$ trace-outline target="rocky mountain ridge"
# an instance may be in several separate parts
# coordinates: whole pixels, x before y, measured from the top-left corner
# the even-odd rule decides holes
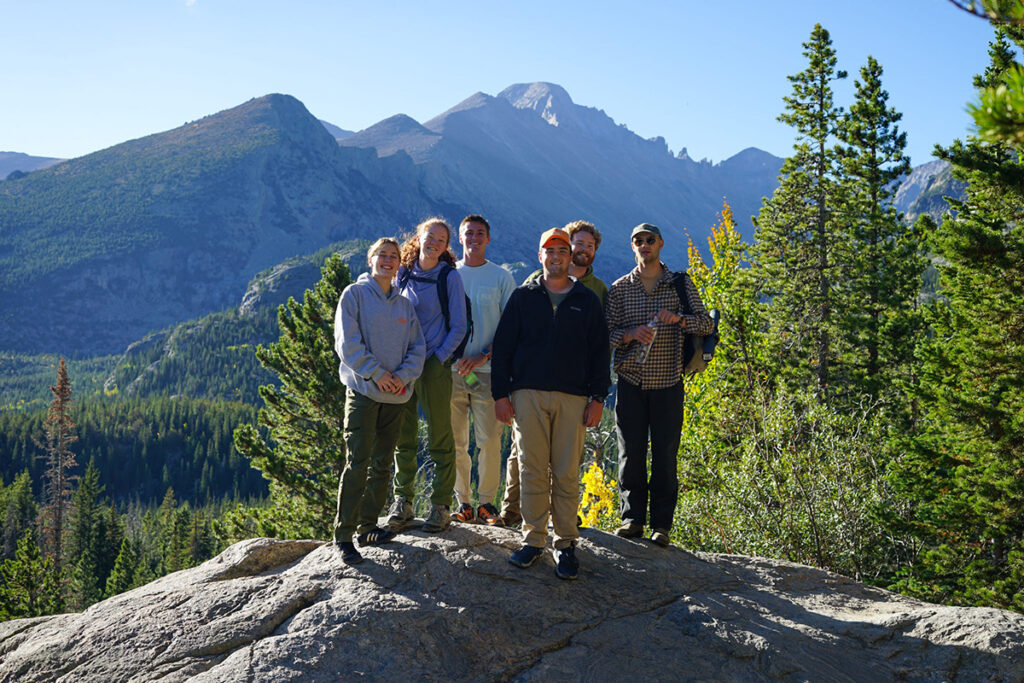
[[[412,530],[386,546],[365,548],[363,564],[345,566],[330,543],[255,539],[236,544],[213,560],[94,605],[82,613],[0,623],[0,681],[102,680],[107,681],[331,681],[360,677],[373,680],[420,679],[481,680],[816,680],[869,681],[1020,680],[1024,675],[1024,615],[992,609],[944,607],[906,598],[827,572],[785,562],[736,556],[693,553],[584,529],[580,548],[581,578],[573,583],[556,579],[549,553],[528,571],[509,566],[506,556],[520,544],[520,533],[507,529],[458,525],[438,536]]]
[[[724,200],[730,202],[742,230],[752,232],[748,219],[775,187],[781,159],[751,147],[718,164],[692,161],[683,149],[674,156],[661,139],[644,140],[600,110],[576,104],[562,87],[548,83],[511,85],[496,96],[478,93],[422,124],[400,114],[353,134],[314,118],[296,98],[271,94],[172,130],[133,140],[0,183],[0,350],[29,354],[58,353],[75,357],[120,353],[131,343],[156,330],[235,306],[254,274],[339,241],[403,233],[425,216],[440,214],[454,222],[471,211],[484,213],[496,229],[488,255],[498,262],[536,262],[535,236],[543,229],[580,218],[592,220],[606,236],[595,267],[608,282],[632,267],[627,232],[642,219],[660,224],[666,236],[666,261],[685,267],[688,236],[701,248]]]

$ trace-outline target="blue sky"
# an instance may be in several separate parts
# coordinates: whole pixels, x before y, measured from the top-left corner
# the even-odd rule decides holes
[[[692,157],[720,161],[751,145],[784,157],[792,150],[793,132],[775,120],[791,87],[785,77],[806,67],[801,46],[817,21],[831,32],[841,67],[851,75],[837,90],[837,102],[848,104],[853,80],[869,54],[881,61],[891,104],[902,112],[913,164],[928,162],[933,144],[964,136],[970,123],[964,107],[974,96],[970,78],[987,64],[988,24],[955,8],[948,0],[669,0],[468,2],[201,0],[150,0],[75,2],[0,0],[4,68],[0,72],[0,150],[59,157],[79,156],[130,139],[165,130],[271,92],[296,95],[315,116],[356,131],[399,112],[423,122],[478,91],[494,95],[516,82],[549,81],[563,86],[578,104],[596,107],[643,137],[663,136],[674,152],[685,146]]]

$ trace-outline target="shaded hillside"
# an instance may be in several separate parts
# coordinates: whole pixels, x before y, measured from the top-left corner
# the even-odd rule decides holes
[[[418,193],[407,158],[381,162],[372,153],[340,148],[325,128],[294,97],[270,95],[167,132],[137,139],[0,185],[0,348],[32,352],[57,350],[74,355],[118,352],[153,329],[234,305],[252,274],[296,254],[313,251],[335,241],[414,223],[417,217],[441,210]]]
[[[255,356],[256,347],[276,341],[281,334],[278,318],[278,307],[292,298],[301,303],[306,290],[314,287],[321,277],[321,266],[331,253],[339,253],[355,277],[366,270],[365,252],[369,244],[366,240],[353,240],[332,245],[313,254],[292,258],[258,274],[249,284],[237,307],[184,322],[151,334],[129,346],[118,360],[105,382],[106,392],[135,397],[171,396],[238,401],[257,406],[263,405],[258,393],[259,386],[276,383],[276,376],[264,369]]]
[[[45,157],[39,157],[17,152],[0,152],[0,181],[7,179],[12,173],[16,178],[35,170],[48,167],[58,163],[62,159]]]

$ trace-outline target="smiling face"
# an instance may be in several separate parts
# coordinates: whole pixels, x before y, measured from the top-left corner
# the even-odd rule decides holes
[[[596,241],[593,235],[583,230],[579,230],[571,237],[572,249],[572,263],[576,266],[582,268],[587,268],[593,263],[596,252]]]
[[[542,266],[545,278],[554,278],[559,279],[567,276],[570,257],[570,247],[563,242],[552,240],[550,244],[539,251],[539,260]]]
[[[476,222],[469,222],[461,224],[459,239],[465,253],[472,254],[483,254],[490,240],[487,228],[483,224]]]
[[[420,260],[435,261],[447,250],[450,237],[448,229],[444,225],[435,223],[422,229],[419,234],[420,242]]]
[[[660,262],[660,254],[663,244],[663,240],[658,236],[648,232],[642,232],[632,237],[632,249],[638,263],[649,265]]]
[[[368,259],[372,277],[390,280],[395,276],[400,263],[400,256],[398,247],[390,243],[385,243],[380,246]]]

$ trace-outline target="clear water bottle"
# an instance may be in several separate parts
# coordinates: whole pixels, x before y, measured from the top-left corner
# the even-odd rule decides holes
[[[654,341],[653,337],[651,342],[643,345],[639,352],[637,362],[639,364],[643,364],[647,358]],[[654,319],[647,323],[647,325],[656,336],[657,330],[657,320]]]

